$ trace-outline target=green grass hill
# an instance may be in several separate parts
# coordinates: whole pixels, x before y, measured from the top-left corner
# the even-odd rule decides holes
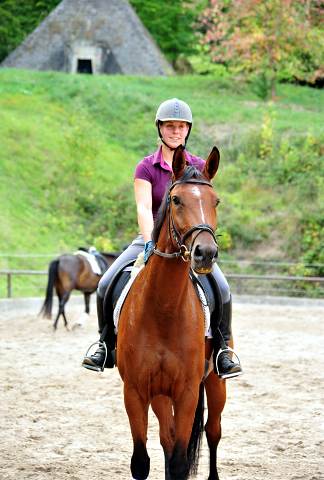
[[[1,254],[51,254],[73,252],[80,246],[95,246],[102,250],[117,250],[137,234],[137,226],[133,187],[133,174],[136,164],[146,155],[155,152],[157,135],[154,122],[157,106],[166,99],[176,97],[186,101],[192,108],[195,123],[188,146],[189,152],[206,158],[214,144],[220,148],[222,164],[213,185],[222,200],[218,210],[218,231],[221,235],[221,258],[258,259],[289,262],[324,263],[324,210],[324,90],[285,84],[279,85],[277,102],[264,104],[252,91],[251,86],[243,79],[226,77],[182,76],[167,78],[155,78],[120,76],[96,76],[0,69],[0,190]],[[37,262],[0,256],[0,268],[47,268],[49,259],[43,258]]]

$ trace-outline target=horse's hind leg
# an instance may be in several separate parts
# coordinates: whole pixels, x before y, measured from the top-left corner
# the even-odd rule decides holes
[[[210,454],[210,471],[208,480],[219,480],[217,468],[217,449],[221,436],[221,414],[225,405],[226,399],[226,380],[220,380],[213,370],[205,380],[205,389],[207,398],[208,410],[208,417],[205,428]],[[206,345],[206,350],[208,349],[208,345]],[[208,356],[212,353],[209,351]]]
[[[55,320],[54,325],[53,323],[53,327],[54,333],[57,329],[57,325],[59,318],[61,314],[60,309],[59,310],[59,311]]]
[[[150,466],[150,461],[146,447],[147,436],[148,416],[148,408],[149,404],[145,405],[139,395],[136,389],[132,385],[126,386],[126,383],[124,386],[124,397],[125,405],[129,420],[133,439],[133,453],[131,461],[131,472],[134,480],[146,480],[149,474]]]
[[[165,463],[165,480],[170,480],[169,467],[170,458],[174,447],[174,420],[172,410],[172,403],[170,398],[164,397],[158,397],[152,400],[151,406],[153,411],[158,419],[160,428],[160,442],[162,447],[164,451]]]
[[[85,311],[80,317],[77,322],[76,326],[82,326],[88,318],[90,310],[90,293],[84,292],[85,306]]]
[[[63,309],[62,313],[64,320],[66,329],[69,330],[69,328],[65,313],[64,307],[63,305]]]
[[[65,324],[65,326],[68,330],[68,323],[66,318],[65,313],[64,307],[69,298],[70,294],[70,292],[68,292],[64,291],[62,295],[61,292],[58,292],[59,302],[59,311],[53,326],[54,330],[56,332],[58,320],[61,314],[63,316]]]

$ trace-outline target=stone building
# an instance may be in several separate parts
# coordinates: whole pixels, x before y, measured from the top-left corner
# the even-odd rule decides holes
[[[127,0],[63,0],[39,26],[0,64],[4,68],[16,68],[47,71],[51,70],[72,73],[112,74],[123,74],[153,76],[166,76],[173,72],[172,68],[163,56],[156,43]]]

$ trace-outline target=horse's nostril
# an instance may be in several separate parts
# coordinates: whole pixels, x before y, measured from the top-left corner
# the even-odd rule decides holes
[[[204,256],[202,251],[199,245],[198,244],[195,248],[194,253],[194,257],[196,258],[200,257],[198,258],[203,258],[203,256]]]
[[[218,249],[217,245],[214,245],[208,248],[209,247],[200,244],[195,247],[194,252],[194,257],[197,259],[208,259],[213,261],[214,263],[218,258]]]
[[[213,257],[213,263],[215,263],[218,259],[218,247],[216,247],[215,253]]]

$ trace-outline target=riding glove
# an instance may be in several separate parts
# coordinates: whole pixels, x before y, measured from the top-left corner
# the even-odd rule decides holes
[[[150,239],[148,242],[145,242],[144,255],[144,264],[146,265],[147,262],[149,258],[151,251],[150,253],[152,242]]]

